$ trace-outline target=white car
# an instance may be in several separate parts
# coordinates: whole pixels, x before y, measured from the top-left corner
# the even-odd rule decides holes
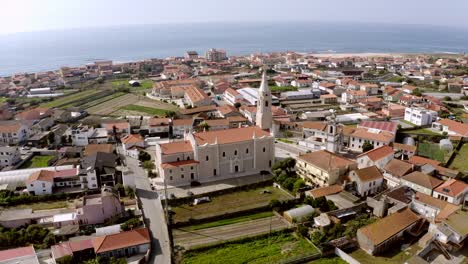
[[[209,197],[200,197],[202,198],[198,198],[194,199],[194,200],[193,204],[196,205],[209,202],[211,201]]]

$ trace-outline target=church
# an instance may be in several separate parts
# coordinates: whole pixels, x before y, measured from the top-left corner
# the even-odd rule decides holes
[[[156,166],[159,175],[168,185],[179,186],[190,185],[191,181],[206,182],[258,174],[262,171],[270,171],[275,159],[274,137],[271,132],[272,126],[272,96],[268,84],[266,74],[263,73],[261,85],[259,89],[259,98],[257,105],[256,126],[245,127],[214,131],[207,131],[187,134],[184,141],[179,141],[156,145]]]

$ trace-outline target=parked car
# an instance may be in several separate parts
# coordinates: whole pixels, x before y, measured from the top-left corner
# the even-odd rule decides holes
[[[25,150],[31,150],[31,147],[29,146],[23,146],[22,149]]]
[[[209,197],[200,197],[202,198],[198,198],[194,199],[194,200],[193,204],[196,205],[209,202],[211,201]]]

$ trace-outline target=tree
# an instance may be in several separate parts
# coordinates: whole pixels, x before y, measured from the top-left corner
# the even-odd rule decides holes
[[[47,137],[47,138],[49,145],[51,145],[55,143],[55,134],[52,132],[50,132]]]
[[[445,101],[452,101],[452,98],[450,96],[446,96],[442,99]]]
[[[299,189],[307,185],[305,184],[304,180],[301,179],[297,179],[294,184],[293,187],[293,192],[296,193],[300,190]]]
[[[144,151],[141,151],[138,156],[138,160],[142,162],[146,162],[145,161],[151,160],[151,155],[148,153]]]
[[[240,108],[241,104],[242,103],[236,102],[234,105],[235,108],[238,109]]]
[[[199,127],[202,131],[209,131],[210,126],[205,122],[204,122],[200,124]]]
[[[418,96],[422,96],[422,92],[418,89],[420,88],[417,88],[412,91],[412,95]]]
[[[57,263],[58,264],[72,264],[73,262],[73,257],[71,256],[65,256],[61,258],[56,261]]]
[[[125,193],[127,197],[128,195],[128,197],[133,199],[134,197],[135,199],[135,190],[132,188],[128,186],[125,187]]]
[[[166,111],[165,117],[166,116],[168,118],[174,118],[176,116],[176,112],[174,111]]]
[[[371,150],[375,148],[374,147],[369,141],[365,141],[362,146],[363,152],[366,152]]]
[[[149,171],[151,171],[155,169],[155,165],[154,162],[153,162],[150,160],[143,162],[143,168],[144,168]]]

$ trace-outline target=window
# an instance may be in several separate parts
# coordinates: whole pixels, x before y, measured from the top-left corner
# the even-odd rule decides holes
[[[173,177],[171,175],[169,179],[172,181],[173,179]]]
[[[268,101],[265,101],[265,107],[268,107],[269,104]]]
[[[269,163],[269,167],[273,166],[272,165],[272,161],[270,159]]]
[[[190,169],[193,170],[193,166],[191,166]]]
[[[192,180],[194,179],[194,173],[190,173],[192,174],[190,175]]]
[[[42,187],[45,188],[45,183],[42,183]]]
[[[96,184],[93,184],[92,187],[96,187]]]
[[[247,147],[246,152],[247,155],[249,153],[249,149]]]
[[[177,162],[181,161],[180,160],[179,156],[177,159]]]
[[[34,187],[34,185],[32,184],[29,185],[32,187]],[[440,195],[439,194],[439,196],[440,196]]]
[[[184,175],[182,173],[181,178],[182,179],[184,179]]]
[[[184,168],[181,168],[181,171],[184,171]]]
[[[222,156],[225,157],[225,152],[224,153],[223,151]]]
[[[187,160],[190,160],[190,156],[189,157],[188,155]]]
[[[169,170],[169,173],[172,173],[172,170]]]
[[[236,155],[237,157],[237,153],[238,153],[236,149],[234,152],[235,157]]]
[[[263,151],[264,152],[266,152],[266,148],[264,146]]]
[[[213,175],[216,176],[217,174],[217,172],[215,168],[213,171]]]
[[[207,162],[209,160],[209,156],[207,154],[206,159]]]

